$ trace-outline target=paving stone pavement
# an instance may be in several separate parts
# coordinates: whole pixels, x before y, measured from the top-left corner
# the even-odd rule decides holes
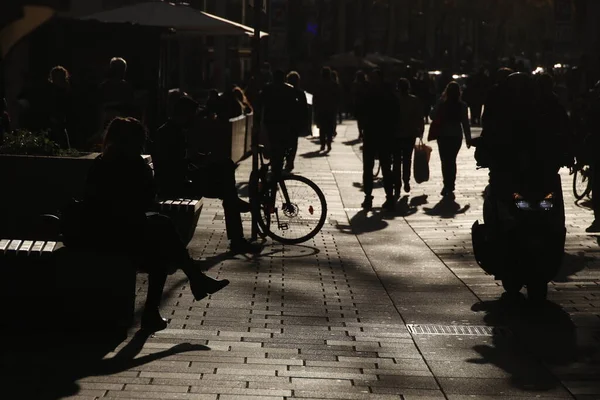
[[[48,337],[42,352],[34,344],[3,361],[13,371],[0,387],[0,398],[79,399],[269,399],[452,399],[600,399],[600,266],[596,237],[583,233],[591,218],[591,211],[573,203],[568,172],[563,173],[568,230],[566,263],[557,280],[551,284],[549,305],[542,310],[529,308],[524,302],[510,308],[498,301],[503,288],[475,264],[470,243],[470,225],[480,217],[487,171],[474,169],[473,150],[460,150],[456,205],[448,209],[438,206],[441,175],[434,142],[429,183],[414,185],[405,207],[393,213],[362,211],[360,144],[355,123],[348,121],[339,127],[332,151],[326,156],[318,155],[318,143],[312,138],[301,138],[295,172],[314,180],[324,191],[328,204],[328,221],[316,237],[301,245],[283,245],[268,241],[260,257],[230,256],[220,201],[207,199],[190,250],[211,276],[231,280],[229,287],[201,301],[194,301],[184,276],[176,272],[168,281],[161,313],[169,319],[169,328],[145,339],[131,330],[129,337],[90,368]],[[412,335],[406,324],[477,325],[508,327],[509,335]],[[240,193],[246,195],[251,160],[245,160],[237,170]],[[146,275],[138,275],[138,313],[145,295]],[[385,201],[382,188],[375,189],[375,205]],[[82,352],[90,342],[82,341],[79,348]],[[245,228],[249,233],[249,218],[245,218]]]

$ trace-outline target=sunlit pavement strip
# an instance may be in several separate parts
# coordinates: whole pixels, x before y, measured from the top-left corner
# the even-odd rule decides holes
[[[385,199],[380,185],[376,185],[373,212],[362,212],[360,147],[348,145],[358,136],[354,122],[341,125],[329,156],[318,155],[318,140],[301,138],[295,171],[317,182],[328,198],[328,222],[316,237],[299,246],[285,246],[268,241],[261,257],[228,256],[228,243],[220,200],[206,199],[196,234],[189,247],[211,276],[232,281],[227,288],[196,303],[182,273],[169,276],[161,313],[169,319],[169,328],[149,338],[134,359],[124,370],[74,374],[71,399],[209,399],[213,400],[276,399],[492,399],[575,398],[586,400],[600,398],[598,344],[600,328],[600,268],[596,238],[583,232],[591,220],[591,211],[573,205],[568,176],[563,174],[568,226],[566,269],[551,286],[549,297],[556,305],[534,312],[522,302],[508,308],[496,302],[503,288],[474,263],[470,241],[470,225],[480,217],[487,171],[474,169],[473,150],[461,149],[454,216],[436,214],[441,179],[435,143],[431,161],[431,181],[414,186],[407,201],[411,208],[387,214],[378,208]],[[61,358],[45,360],[39,355],[20,359],[30,372],[2,386],[2,398],[20,399],[19,391],[34,387],[40,399],[57,397],[46,396]],[[246,194],[251,160],[243,161],[237,171],[240,193]],[[419,328],[442,325],[457,334],[419,334]],[[146,295],[146,275],[138,275],[138,311]],[[129,338],[105,358],[114,357],[133,337],[133,329]],[[247,236],[250,228],[248,215],[243,218]],[[475,329],[483,334],[458,334]]]

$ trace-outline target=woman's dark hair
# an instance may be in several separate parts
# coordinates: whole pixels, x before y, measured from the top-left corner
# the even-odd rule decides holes
[[[299,73],[295,71],[292,71],[287,74],[286,79],[289,84],[296,88],[299,84],[300,82],[300,77]]]
[[[103,144],[103,154],[116,153],[131,155],[140,155],[143,151],[146,139],[146,129],[140,121],[134,118],[128,117],[117,117],[110,122],[105,132]]]
[[[451,121],[453,122],[460,121],[461,117],[461,89],[459,84],[455,81],[451,81],[446,87],[442,95],[442,101],[444,116],[445,121]]]
[[[232,91],[233,94],[235,99],[240,103],[244,110],[244,112],[249,113],[253,112],[253,109],[244,92],[240,87],[236,86],[235,86]]]
[[[124,58],[118,57],[114,57],[110,60],[109,69],[109,77],[115,79],[124,79],[126,73],[127,67],[127,63]]]
[[[59,84],[62,83],[68,84],[70,81],[70,75],[67,69],[60,65],[57,65],[51,69],[49,74],[48,81],[51,83]]]

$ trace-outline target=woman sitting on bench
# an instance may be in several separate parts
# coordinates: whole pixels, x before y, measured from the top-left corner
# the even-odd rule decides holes
[[[105,134],[102,154],[96,158],[88,174],[84,202],[86,223],[82,226],[90,227],[84,232],[88,240],[93,240],[95,244],[109,246],[133,258],[143,271],[147,272],[149,284],[145,307],[142,317],[142,329],[150,331],[158,331],[166,328],[168,322],[160,316],[159,306],[167,276],[180,268],[190,280],[190,287],[195,299],[199,300],[225,287],[230,282],[226,280],[217,281],[204,275],[194,263],[171,220],[167,217],[156,213],[147,212],[154,206],[155,196],[153,173],[150,167],[142,157],[146,136],[145,128],[138,120],[131,118],[121,118],[117,117],[109,125]]]

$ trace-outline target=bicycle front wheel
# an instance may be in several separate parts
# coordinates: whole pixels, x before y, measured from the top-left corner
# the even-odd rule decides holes
[[[583,199],[591,190],[591,175],[590,166],[585,165],[580,168],[576,167],[574,171],[573,182],[573,193],[576,199],[579,200]]]
[[[262,202],[257,220],[261,230],[273,239],[285,244],[295,244],[304,242],[314,237],[324,225],[327,215],[327,206],[324,194],[314,182],[302,176],[290,175],[282,177],[274,188],[273,184],[261,194]],[[274,189],[276,195],[272,195]]]

